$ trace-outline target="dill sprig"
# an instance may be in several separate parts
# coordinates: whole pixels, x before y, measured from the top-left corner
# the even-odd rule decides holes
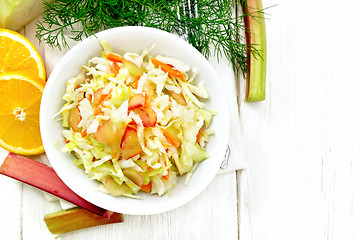
[[[244,36],[238,33],[246,31],[243,20],[244,15],[236,16],[233,11],[241,5],[246,6],[246,0],[80,0],[76,1],[70,0],[45,1],[43,21],[37,23],[37,39],[42,39],[52,47],[68,47],[65,35],[74,40],[78,41],[95,33],[105,29],[122,26],[144,26],[156,28],[176,34],[186,40],[206,57],[216,55],[218,59],[223,55],[230,61],[236,74],[240,72],[246,73],[247,67],[248,52],[254,55],[259,55],[255,47],[245,43]]]

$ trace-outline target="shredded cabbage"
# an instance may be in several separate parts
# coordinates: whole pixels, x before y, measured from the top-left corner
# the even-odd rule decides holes
[[[185,185],[189,184],[190,178],[199,164],[210,156],[205,149],[206,143],[214,132],[210,127],[212,119],[217,111],[204,109],[205,103],[198,98],[205,99],[209,97],[203,81],[197,85],[193,83],[198,73],[196,69],[191,69],[189,65],[178,59],[160,55],[153,57],[150,49],[146,49],[140,54],[128,52],[122,55],[114,53],[108,41],[100,41],[103,51],[101,56],[96,56],[89,60],[87,66],[83,66],[80,74],[68,80],[66,91],[63,98],[66,102],[57,115],[61,114],[64,128],[62,132],[66,143],[62,150],[74,154],[74,164],[83,169],[89,177],[100,182],[100,191],[116,196],[134,197],[140,191],[161,195],[170,193],[177,183],[179,176],[186,175]],[[170,71],[166,72],[159,66],[153,65],[152,57],[169,66],[183,75],[183,80]]]

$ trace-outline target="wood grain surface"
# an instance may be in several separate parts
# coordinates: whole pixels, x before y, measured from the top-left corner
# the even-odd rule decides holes
[[[303,1],[263,0],[267,15],[268,70],[266,100],[259,103],[240,103],[240,115],[243,156],[246,162],[245,170],[218,175],[207,189],[187,205],[166,213],[152,216],[125,216],[125,223],[98,227],[67,234],[60,239],[98,239],[215,239],[270,240],[305,239],[309,240],[360,239],[360,116],[359,112],[360,66],[360,27],[359,3],[354,0],[337,1],[333,0]],[[0,221],[1,234],[8,239],[53,239],[42,219],[44,215],[60,209],[60,204],[47,201],[42,192],[0,175],[1,208]],[[34,27],[30,25],[21,32],[34,41]]]

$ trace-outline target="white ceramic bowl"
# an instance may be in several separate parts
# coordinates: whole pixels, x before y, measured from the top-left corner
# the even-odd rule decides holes
[[[219,169],[225,153],[229,135],[229,115],[223,86],[209,62],[192,46],[175,35],[157,29],[142,27],[120,27],[103,31],[79,43],[67,52],[54,69],[49,78],[42,97],[40,112],[40,126],[42,139],[47,156],[55,171],[67,186],[84,199],[98,206],[112,211],[126,214],[143,215],[161,213],[178,207],[190,201],[209,185]],[[211,125],[215,132],[205,148],[211,157],[201,163],[194,173],[189,185],[185,187],[183,176],[174,189],[171,196],[165,195],[161,196],[139,193],[141,200],[122,197],[114,197],[98,191],[99,183],[88,178],[83,170],[73,165],[73,156],[62,152],[59,148],[64,142],[61,132],[62,128],[61,121],[54,121],[53,117],[60,109],[65,102],[61,99],[65,92],[67,80],[80,73],[81,66],[86,65],[89,59],[95,56],[99,56],[102,50],[98,40],[107,39],[115,52],[134,52],[141,53],[142,50],[155,44],[152,55],[160,54],[180,59],[199,70],[198,79],[203,79],[210,97],[206,102],[206,109],[216,109],[217,113]]]

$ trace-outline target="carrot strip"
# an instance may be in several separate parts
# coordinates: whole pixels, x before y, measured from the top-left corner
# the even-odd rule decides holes
[[[137,89],[138,87],[138,82],[141,76],[136,76],[135,79],[134,88]]]
[[[107,55],[106,58],[111,61],[113,62],[117,62],[121,63],[123,62],[125,58],[121,56],[110,53],[110,54]]]
[[[141,186],[141,190],[148,193],[148,191],[149,193],[152,188],[152,182],[151,181],[146,185]]]
[[[87,130],[86,129],[81,132],[81,137],[83,138],[87,136]]]
[[[169,178],[169,169],[167,169],[167,175],[161,177],[165,180],[168,180]]]
[[[91,103],[92,98],[92,94],[88,94],[86,97],[89,102]]]
[[[107,97],[108,97],[110,93],[106,94],[101,94],[101,95],[98,102],[96,107],[102,104]]]
[[[110,69],[113,74],[115,74],[115,76],[118,75],[120,68],[116,62],[110,62]]]
[[[162,131],[165,137],[169,142],[171,144],[175,147],[178,148],[180,146],[180,142],[170,133],[167,130],[160,128]]]
[[[102,106],[98,106],[94,111],[94,116],[99,114],[103,112],[103,111],[101,107]]]
[[[200,134],[201,136],[201,130],[202,132],[201,128],[200,128],[197,134],[196,138],[196,142],[199,142]]]
[[[97,115],[103,112],[102,108],[100,107],[104,107],[104,102],[110,100],[112,95],[111,94],[110,92],[109,94],[103,95],[101,95],[99,100],[97,104],[94,109],[95,109],[94,111],[94,115]]]
[[[185,78],[183,74],[179,71],[175,69],[169,65],[162,62],[156,59],[152,58],[151,59],[152,63],[157,67],[160,67],[163,71],[168,73],[168,75],[173,76],[173,77],[181,79],[183,81],[185,81]]]

